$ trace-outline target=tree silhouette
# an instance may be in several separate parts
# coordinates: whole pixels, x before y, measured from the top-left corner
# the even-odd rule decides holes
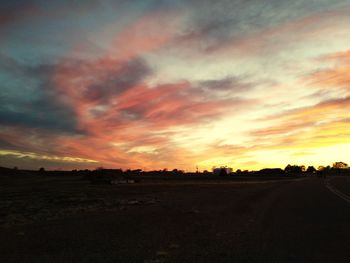
[[[315,167],[313,166],[308,166],[307,170],[305,171],[308,173],[315,173],[316,171]]]
[[[221,168],[219,175],[220,176],[227,176],[227,172],[225,168]]]
[[[296,165],[292,165],[288,164],[285,168],[284,171],[287,173],[297,174],[301,173],[305,171],[305,166],[303,165],[300,166]]]
[[[333,168],[338,169],[346,169],[348,168],[348,164],[343,162],[337,162],[333,163]]]

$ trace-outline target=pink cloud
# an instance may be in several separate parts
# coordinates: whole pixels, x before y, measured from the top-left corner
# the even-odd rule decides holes
[[[317,62],[321,63],[327,62],[325,63],[333,62],[336,64],[331,67],[315,72],[305,78],[304,81],[316,87],[321,88],[325,90],[332,89],[342,89],[346,91],[350,96],[350,50],[344,52],[340,52],[323,56],[317,59]]]
[[[178,145],[172,143],[172,134],[168,130],[173,127],[190,126],[217,119],[234,111],[237,113],[242,106],[253,105],[254,101],[238,99],[212,97],[187,81],[151,86],[146,84],[145,80],[149,75],[153,74],[152,70],[141,57],[147,53],[162,48],[170,42],[176,34],[177,26],[177,19],[173,19],[174,14],[152,13],[143,17],[115,36],[112,49],[94,60],[84,61],[68,59],[59,65],[53,77],[58,92],[73,108],[78,120],[79,129],[84,130],[86,134],[76,138],[68,136],[57,137],[55,141],[60,145],[60,151],[95,160],[112,167],[162,167],[168,163],[169,157],[177,163],[187,165],[191,162],[190,153]],[[155,148],[155,153],[139,152],[132,151],[133,148],[149,146]]]
[[[162,47],[171,41],[175,37],[180,21],[180,17],[177,13],[164,11],[162,12],[153,12],[142,17],[128,26],[126,30],[118,34],[113,41],[113,47],[108,56],[109,58],[113,58],[124,61],[132,59],[148,52],[156,50]]]

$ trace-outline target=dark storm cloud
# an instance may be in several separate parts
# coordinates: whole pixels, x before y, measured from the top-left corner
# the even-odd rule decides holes
[[[63,101],[57,93],[51,81],[51,75],[55,65],[28,65],[20,63],[11,58],[2,56],[0,67],[0,78],[2,78],[0,85],[2,92],[0,99],[0,125],[39,128],[74,133],[78,132],[76,128],[76,118],[72,109],[67,105]]]

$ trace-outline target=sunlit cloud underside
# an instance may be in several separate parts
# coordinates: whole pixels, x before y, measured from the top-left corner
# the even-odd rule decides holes
[[[188,171],[209,169],[213,166],[227,165],[236,169],[257,169],[267,167],[283,167],[288,164],[327,165],[337,161],[349,162],[350,128],[350,1],[276,1],[123,1],[37,1],[9,1],[2,3],[0,25],[0,165],[33,168],[63,169],[105,167],[129,169],[184,169]]]

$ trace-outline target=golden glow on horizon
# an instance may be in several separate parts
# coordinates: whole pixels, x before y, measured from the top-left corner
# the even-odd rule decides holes
[[[87,38],[93,42],[102,39],[104,48],[84,58],[82,54],[89,53],[85,39],[74,40],[60,55],[63,59],[50,67],[51,76],[45,76],[45,85],[50,80],[53,97],[61,99],[74,117],[74,124],[79,131],[62,132],[51,127],[32,127],[27,123],[22,127],[14,125],[0,130],[0,141],[17,149],[25,149],[29,151],[0,150],[0,156],[8,155],[18,159],[25,158],[41,161],[63,162],[95,165],[114,168],[170,169],[175,168],[194,171],[197,164],[202,170],[217,166],[227,165],[235,169],[257,169],[269,167],[284,167],[288,164],[327,165],[339,160],[350,163],[349,151],[350,133],[350,5],[341,8],[311,12],[283,21],[264,25],[250,30],[247,22],[247,30],[230,25],[225,35],[213,34],[219,23],[214,23],[212,28],[201,28],[195,16],[192,21],[191,12],[149,10],[133,19],[125,19],[119,26],[119,18],[110,19],[103,27],[86,32]],[[33,126],[42,120],[34,114]],[[49,141],[51,153],[43,154]],[[24,110],[20,108],[14,115]]]
[[[0,150],[0,156],[11,155],[15,156],[18,158],[26,158],[38,160],[58,161],[62,162],[75,163],[98,163],[97,161],[93,160],[76,157],[61,156],[43,155],[31,152],[24,152],[9,150]]]

